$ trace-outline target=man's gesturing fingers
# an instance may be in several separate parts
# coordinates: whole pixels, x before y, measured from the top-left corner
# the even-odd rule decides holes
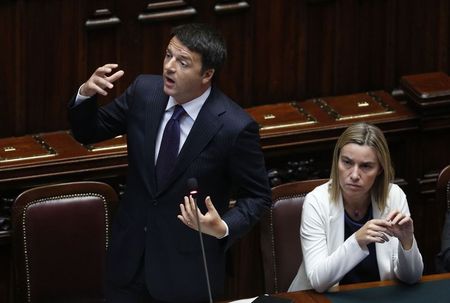
[[[112,89],[114,85],[111,84],[123,76],[124,72],[122,69],[109,76],[106,75],[111,73],[119,65],[115,64],[106,64],[96,69],[96,70],[86,82],[81,86],[80,90],[80,94],[84,96],[92,96],[98,93],[105,96],[107,95],[107,91],[104,89]]]

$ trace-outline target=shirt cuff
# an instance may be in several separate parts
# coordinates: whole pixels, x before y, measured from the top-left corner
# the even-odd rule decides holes
[[[81,95],[80,91],[82,86],[80,86],[77,92],[77,95],[74,102],[74,106],[76,106],[83,102],[84,101],[90,98],[91,97],[87,96]]]
[[[229,234],[229,229],[227,223],[223,220],[221,221],[225,224],[226,230],[226,232],[224,236],[220,238],[217,239],[222,239],[228,236]]]

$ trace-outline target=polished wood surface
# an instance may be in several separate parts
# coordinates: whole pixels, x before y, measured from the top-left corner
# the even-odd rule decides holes
[[[127,153],[126,138],[121,136],[110,140],[91,145],[83,145],[76,141],[68,131],[54,132],[0,139],[0,190],[16,187],[24,188],[31,185],[35,186],[39,184],[49,183],[58,180],[82,178],[101,178],[107,176],[115,176],[124,175],[127,167]]]
[[[293,299],[295,303],[330,303],[331,301],[322,293],[318,293],[313,290],[307,290],[305,291],[299,291],[295,292],[285,293],[276,294],[276,296]],[[370,282],[351,284],[333,287],[329,292],[342,292],[370,288],[390,286],[399,284],[399,282],[391,280],[383,281]],[[440,280],[450,280],[450,273],[446,273],[444,274],[439,274],[427,275],[423,276],[421,280],[422,282]]]
[[[333,96],[279,103],[280,104],[265,105],[248,108],[246,109],[260,125],[261,144],[264,151],[278,150],[291,147],[336,140],[346,127],[358,122],[369,122],[375,124],[386,132],[395,133],[418,129],[418,116],[408,107],[396,100],[385,91],[381,90],[338,96]]]

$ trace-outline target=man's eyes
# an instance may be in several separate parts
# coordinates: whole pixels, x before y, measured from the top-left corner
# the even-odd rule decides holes
[[[189,66],[189,62],[183,59],[181,59],[177,58],[177,62],[181,65],[180,66],[184,67],[188,67]],[[166,52],[165,57],[167,59],[171,59],[173,56],[173,54],[169,52]]]

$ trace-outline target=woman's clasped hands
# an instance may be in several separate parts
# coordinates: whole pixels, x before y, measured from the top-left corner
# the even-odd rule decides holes
[[[406,215],[397,210],[393,210],[383,219],[372,219],[367,222],[355,233],[355,237],[358,243],[361,247],[365,247],[371,243],[383,243],[389,241],[389,236],[398,238],[404,250],[408,250],[412,247],[413,241],[413,233],[414,231],[412,218],[408,215]]]

